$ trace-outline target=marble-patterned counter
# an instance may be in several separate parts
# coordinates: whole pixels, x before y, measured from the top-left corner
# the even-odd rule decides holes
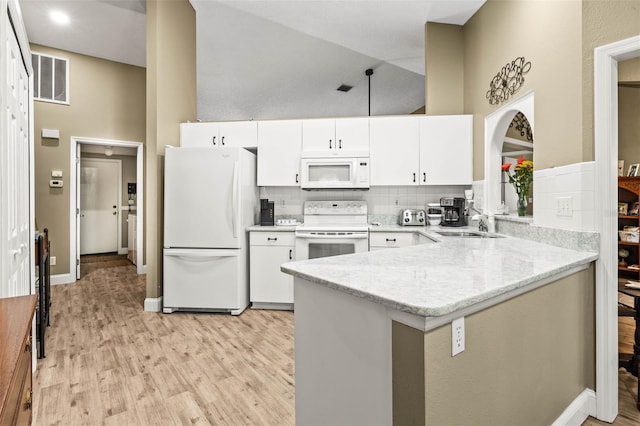
[[[370,226],[371,238],[378,232],[420,234],[432,242],[397,248],[287,263],[280,270],[295,276],[295,300],[294,321],[296,388],[296,424],[529,424],[533,418],[540,424],[551,424],[583,389],[593,389],[595,343],[590,325],[594,324],[594,283],[592,263],[599,256],[595,252],[573,250],[515,237],[479,238],[444,237],[435,233],[440,227],[405,227],[394,225]],[[452,357],[453,328],[449,323],[461,319],[464,323],[466,347],[462,353]],[[504,379],[517,376],[518,381]]]
[[[403,227],[379,226],[371,231],[418,232],[441,242],[389,250],[323,258],[283,264],[282,271],[305,280],[379,303],[396,310],[427,317],[445,315],[501,295],[565,274],[570,271],[585,268],[599,257],[597,253],[576,251],[513,237],[493,238],[473,238],[443,237],[433,233],[436,227],[420,229]]]
[[[246,228],[247,231],[252,232],[294,232],[297,225],[279,225],[269,226],[253,225]]]

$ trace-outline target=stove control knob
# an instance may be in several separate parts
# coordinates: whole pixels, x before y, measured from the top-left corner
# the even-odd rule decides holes
[[[419,222],[423,223],[424,222],[424,218],[422,217],[420,217],[419,220]]]
[[[410,218],[409,217],[405,217],[404,220],[404,222],[408,223],[410,220]]]

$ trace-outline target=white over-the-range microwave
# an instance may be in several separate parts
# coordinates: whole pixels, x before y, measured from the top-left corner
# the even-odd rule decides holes
[[[304,152],[301,161],[301,188],[305,190],[336,189],[358,189],[362,190],[369,189],[369,156],[347,157],[305,157]]]

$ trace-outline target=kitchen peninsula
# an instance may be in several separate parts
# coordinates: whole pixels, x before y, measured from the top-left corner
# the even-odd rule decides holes
[[[296,424],[551,424],[584,390],[595,388],[594,293],[591,265],[598,253],[567,249],[518,238],[475,238],[443,237],[426,232],[437,243],[289,263],[282,266],[283,271],[295,276]],[[452,357],[452,335],[450,322],[464,316],[465,351]]]

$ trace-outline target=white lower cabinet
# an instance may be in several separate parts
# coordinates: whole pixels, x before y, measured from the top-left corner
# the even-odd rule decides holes
[[[282,272],[279,267],[283,264],[295,260],[295,232],[269,232],[255,231],[250,233],[250,299],[253,308],[264,309],[293,309],[293,277]]]
[[[397,248],[434,242],[432,240],[416,232],[370,232],[370,251],[374,251],[389,248]]]

